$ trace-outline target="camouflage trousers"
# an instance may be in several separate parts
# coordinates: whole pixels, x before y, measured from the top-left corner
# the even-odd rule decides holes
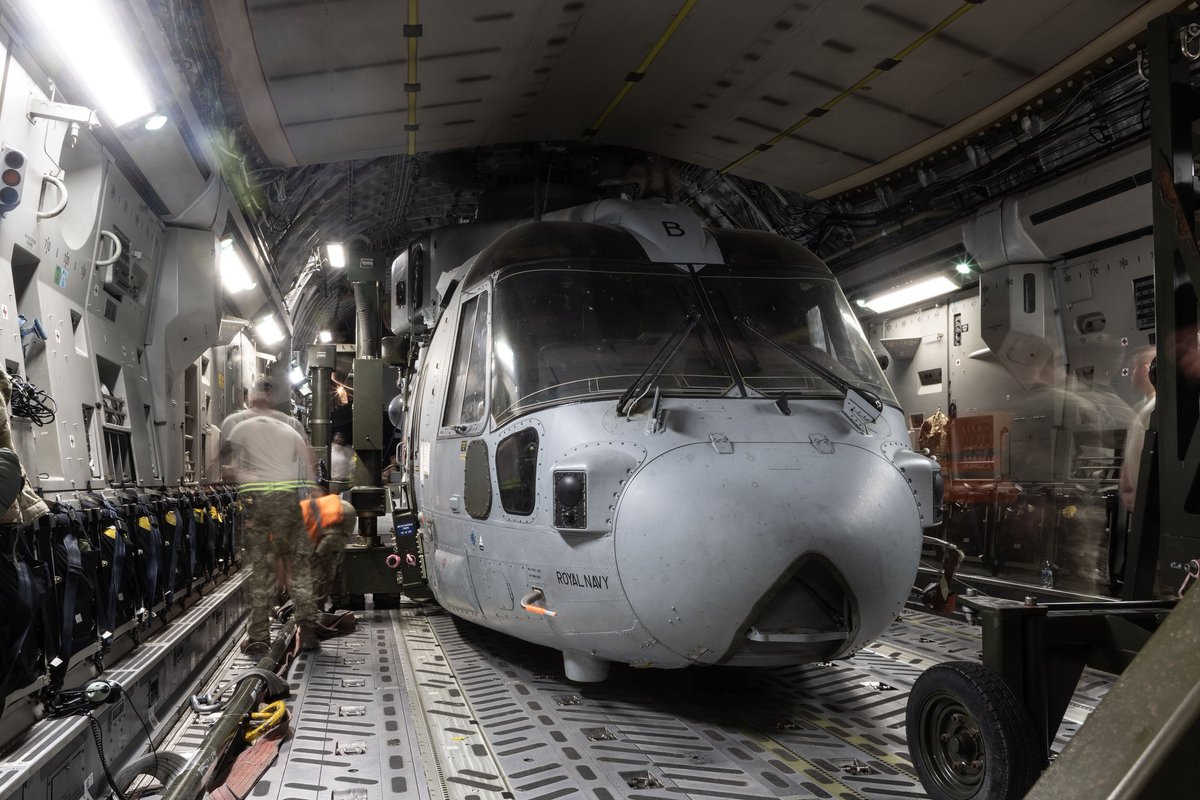
[[[250,577],[250,619],[246,630],[250,640],[268,640],[271,609],[278,596],[277,576],[295,602],[297,625],[314,624],[317,620],[316,598],[312,569],[312,544],[307,535],[299,507],[297,492],[293,491],[246,492],[239,495],[246,509],[243,539],[247,560],[253,571]]]
[[[356,522],[354,507],[347,501],[342,500],[342,518],[339,522],[322,525],[320,539],[312,558],[312,569],[317,598],[323,601],[331,595],[339,592],[339,570],[343,559],[342,553],[354,534]]]

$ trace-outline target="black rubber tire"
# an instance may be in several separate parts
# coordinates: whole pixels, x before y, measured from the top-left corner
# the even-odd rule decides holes
[[[1020,800],[1037,780],[1045,759],[1038,751],[1033,723],[1007,684],[998,675],[977,662],[954,661],[932,666],[917,679],[908,697],[906,728],[911,759],[931,800]]]
[[[149,753],[136,758],[117,773],[114,780],[123,793],[127,793],[129,789],[137,778],[144,775],[155,777],[165,786],[182,772],[189,761],[186,757],[170,751],[160,751],[156,753]]]

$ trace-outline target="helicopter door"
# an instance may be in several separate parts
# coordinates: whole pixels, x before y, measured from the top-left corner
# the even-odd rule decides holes
[[[439,565],[439,598],[442,602],[479,611],[467,557],[478,540],[478,521],[488,518],[492,504],[488,445],[481,437],[486,427],[488,340],[488,295],[485,291],[462,301],[442,420],[435,445],[433,480],[437,482],[433,494],[448,505],[440,516],[436,538],[436,558]]]
[[[487,361],[488,346],[487,293],[464,300],[441,435],[467,437],[459,441],[462,486],[460,504],[471,520],[486,520],[490,514],[492,506],[492,489],[490,461],[487,443],[479,436],[484,432],[487,406]]]

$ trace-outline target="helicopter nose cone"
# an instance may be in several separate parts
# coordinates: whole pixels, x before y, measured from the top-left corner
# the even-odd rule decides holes
[[[651,461],[630,481],[614,521],[617,562],[622,585],[641,623],[666,647],[693,662],[756,665],[800,663],[833,657],[860,647],[882,632],[905,602],[916,575],[923,533],[911,489],[899,470],[877,453],[840,443],[824,454],[809,444],[735,444],[732,453],[720,454],[707,442],[672,450]]]

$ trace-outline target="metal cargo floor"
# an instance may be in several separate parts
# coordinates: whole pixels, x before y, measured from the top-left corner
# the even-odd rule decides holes
[[[379,800],[397,798],[557,800],[566,797],[635,800],[691,798],[886,798],[925,797],[909,763],[904,731],[904,708],[909,687],[922,671],[938,661],[979,658],[979,633],[963,623],[908,610],[874,645],[847,661],[774,669],[695,668],[684,670],[635,670],[614,665],[610,679],[602,684],[575,685],[562,678],[561,654],[463,622],[435,606],[411,607],[363,612],[358,632],[325,642],[323,653],[298,658],[290,670],[294,735],[250,797],[272,800]],[[1109,687],[1107,678],[1086,671],[1055,745],[1059,750]],[[194,747],[204,729],[194,723],[176,733],[176,748]],[[229,668],[248,665],[245,659],[230,657]]]

